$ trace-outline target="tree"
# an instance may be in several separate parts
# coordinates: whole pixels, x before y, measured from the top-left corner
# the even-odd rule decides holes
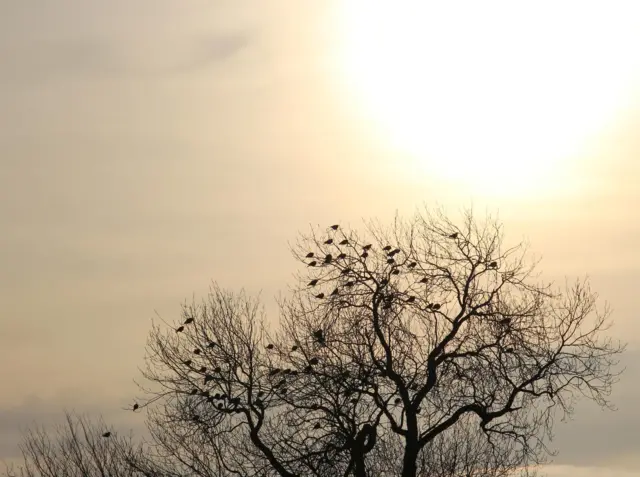
[[[51,432],[42,427],[32,428],[27,432],[20,446],[24,462],[17,468],[6,470],[5,475],[11,477],[95,477],[103,476],[118,477],[152,477],[176,475],[158,472],[163,469],[152,464],[146,456],[146,448],[141,444],[136,444],[130,436],[120,436],[108,428],[102,420],[91,420],[89,417],[66,412],[64,423],[56,426]]]
[[[148,344],[144,408],[154,403],[150,411],[162,448],[182,462],[190,463],[195,475],[319,476],[418,475],[498,477],[545,462],[555,412],[570,415],[579,394],[605,407],[612,407],[607,398],[619,373],[614,370],[624,346],[604,336],[609,324],[609,310],[596,307],[597,297],[585,279],[561,290],[537,281],[523,244],[504,249],[501,225],[491,218],[479,224],[468,211],[459,227],[443,215],[426,213],[405,220],[397,219],[389,230],[370,222],[364,235],[335,226],[301,237],[292,254],[304,266],[290,297],[279,301],[280,322],[270,328],[259,302],[243,293],[234,294],[213,286],[208,302],[183,306],[182,323],[172,331],[154,325]]]

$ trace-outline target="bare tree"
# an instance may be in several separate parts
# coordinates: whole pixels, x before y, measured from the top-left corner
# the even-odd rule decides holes
[[[156,326],[149,337],[144,406],[150,406],[160,446],[198,475],[316,476],[367,475],[502,477],[544,462],[555,413],[571,414],[576,397],[581,395],[609,408],[608,396],[618,374],[613,370],[624,346],[607,338],[609,309],[600,310],[586,280],[560,290],[538,282],[523,244],[504,249],[501,226],[490,218],[479,224],[468,211],[460,227],[441,214],[426,213],[406,221],[397,219],[390,229],[369,223],[364,238],[337,225],[302,236],[292,253],[305,267],[290,298],[280,300],[280,326],[268,327],[259,301],[213,287],[208,302],[183,306],[182,322],[171,332]]]
[[[55,426],[51,431],[39,426],[28,430],[20,446],[24,462],[17,468],[7,469],[5,473],[6,477],[156,477],[175,474],[159,473],[161,467],[155,467],[145,454],[144,445],[134,442],[131,436],[121,436],[106,426],[102,419],[94,420],[82,415],[77,415],[67,412],[63,423]]]

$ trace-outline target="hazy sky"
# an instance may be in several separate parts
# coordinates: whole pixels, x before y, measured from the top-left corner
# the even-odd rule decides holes
[[[395,212],[410,214],[420,205],[444,205],[453,216],[463,205],[500,214],[509,240],[528,239],[547,279],[589,275],[597,292],[614,307],[614,335],[630,341],[626,372],[613,397],[620,411],[612,413],[579,406],[574,423],[557,426],[558,456],[549,476],[640,476],[640,412],[635,405],[640,394],[640,363],[637,316],[640,284],[640,60],[640,6],[635,2],[404,2],[241,0],[43,0],[0,2],[0,438],[0,460],[15,457],[21,428],[34,421],[50,422],[65,408],[100,413],[117,426],[140,428],[143,419],[121,410],[131,399],[147,333],[156,310],[166,320],[176,319],[181,301],[204,296],[212,279],[227,288],[260,292],[273,310],[272,297],[290,283],[296,266],[287,244],[311,224],[339,223],[360,227],[362,218],[390,219]]]

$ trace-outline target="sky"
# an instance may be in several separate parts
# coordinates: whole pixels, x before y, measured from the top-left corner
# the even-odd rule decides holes
[[[554,444],[559,453],[547,470],[550,477],[596,476],[640,477],[640,412],[634,404],[640,394],[640,357],[636,313],[640,283],[640,191],[640,55],[640,7],[635,1],[442,2],[412,1],[170,0],[0,1],[0,363],[0,459],[15,459],[21,430],[34,422],[54,422],[65,408],[97,414],[119,427],[143,429],[142,418],[122,410],[131,402],[152,318],[174,321],[185,299],[204,297],[212,280],[229,289],[260,293],[271,313],[275,311],[274,297],[292,283],[296,265],[288,247],[310,224],[361,227],[363,219],[390,220],[396,212],[407,216],[423,205],[444,207],[452,217],[467,205],[500,216],[508,241],[527,240],[547,280],[589,276],[595,290],[614,310],[612,335],[630,342],[622,363],[628,368],[611,397],[619,411],[607,413],[587,404],[578,405],[573,422],[557,425]]]

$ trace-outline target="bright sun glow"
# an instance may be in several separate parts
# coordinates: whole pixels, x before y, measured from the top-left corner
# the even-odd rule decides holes
[[[614,119],[617,109],[622,106],[640,66],[637,48],[640,43],[640,3],[592,2],[457,2],[345,0],[342,6],[343,38],[341,63],[349,90],[389,136],[394,148],[409,155],[425,173],[463,185],[473,192],[490,189],[498,195],[539,194],[563,177],[570,177],[579,164],[576,159],[590,138]]]

